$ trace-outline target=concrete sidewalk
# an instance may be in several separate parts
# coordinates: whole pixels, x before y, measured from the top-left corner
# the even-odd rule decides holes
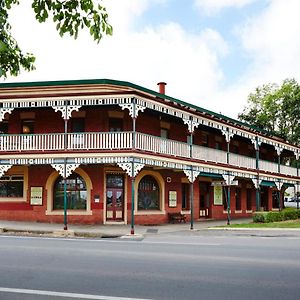
[[[71,236],[94,237],[118,237],[130,235],[131,226],[122,224],[118,225],[77,225],[69,224],[67,232],[63,230],[63,224],[30,222],[12,221],[0,220],[0,232],[5,233],[27,233],[40,235],[40,234],[60,236]],[[179,223],[177,224],[167,224],[146,226],[142,225],[135,225],[135,235],[140,236],[153,233],[157,234],[172,233],[190,231],[190,223]],[[226,225],[226,220],[204,220],[200,221],[194,222],[194,230],[202,230],[210,227]],[[230,222],[233,223],[247,223],[253,220],[248,218],[246,219],[235,219]]]

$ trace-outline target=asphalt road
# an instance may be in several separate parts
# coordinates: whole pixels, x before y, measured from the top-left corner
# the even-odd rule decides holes
[[[283,233],[272,235],[265,234],[220,232],[186,232],[170,235],[150,235],[140,241],[114,239],[110,240],[65,239],[0,236],[0,300],[23,299],[102,299],[119,300],[124,298],[135,299],[249,299],[257,300],[300,299],[300,235]]]

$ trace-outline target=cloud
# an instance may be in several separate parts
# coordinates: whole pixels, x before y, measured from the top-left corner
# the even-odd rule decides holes
[[[203,12],[206,14],[210,15],[218,13],[220,11],[225,8],[231,8],[235,7],[236,8],[240,8],[250,4],[258,0],[195,0],[195,6],[199,8],[201,12]]]
[[[23,1],[15,11],[12,21],[16,35],[22,47],[33,53],[37,56],[37,70],[29,73],[23,72],[18,78],[10,78],[10,81],[26,81],[107,78],[130,81],[152,89],[157,89],[156,83],[160,81],[167,81],[167,94],[179,99],[206,107],[205,98],[211,103],[210,96],[223,78],[223,74],[219,66],[219,59],[228,53],[227,43],[217,31],[206,27],[198,32],[191,33],[185,30],[183,26],[175,22],[162,23],[158,26],[148,26],[136,29],[134,25],[137,19],[143,17],[143,13],[153,5],[166,5],[166,0],[129,0],[115,1],[111,0],[108,7],[109,15],[114,28],[114,36],[106,37],[98,45],[93,42],[87,34],[80,34],[79,39],[75,41],[68,37],[60,38],[56,32],[53,24],[40,24],[34,21],[30,11],[30,7],[25,5]],[[209,104],[210,109],[214,108]]]

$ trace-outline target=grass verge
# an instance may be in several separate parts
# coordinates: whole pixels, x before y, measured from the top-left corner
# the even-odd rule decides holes
[[[278,222],[262,223],[252,223],[234,224],[229,225],[226,227],[233,228],[300,228],[300,219],[296,219],[298,220],[291,220]]]

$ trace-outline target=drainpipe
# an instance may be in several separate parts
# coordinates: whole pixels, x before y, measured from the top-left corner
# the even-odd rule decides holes
[[[132,165],[131,184],[131,194],[132,192],[131,199],[131,230],[130,232],[133,236],[135,233],[135,227],[134,214],[135,198],[134,200],[135,193],[135,189],[134,184],[135,186],[134,167],[134,156],[132,159]],[[133,149],[135,149],[135,145],[136,129],[136,98],[133,98],[133,116],[132,121],[133,119],[133,125],[132,129],[133,133],[132,138],[133,138],[132,145]]]
[[[258,137],[257,135],[255,139],[256,151],[256,162],[257,178],[256,195],[256,211],[259,211],[260,205],[260,193],[259,176],[259,148]]]
[[[66,156],[65,156],[64,161],[64,179],[63,177],[64,183],[64,230],[66,230],[68,229],[67,218],[67,189],[66,174],[66,170],[67,160]],[[65,109],[64,128],[64,137],[65,137],[64,141],[64,145],[65,155],[66,153],[68,147],[67,142],[68,123],[67,114],[67,101],[65,101]]]

